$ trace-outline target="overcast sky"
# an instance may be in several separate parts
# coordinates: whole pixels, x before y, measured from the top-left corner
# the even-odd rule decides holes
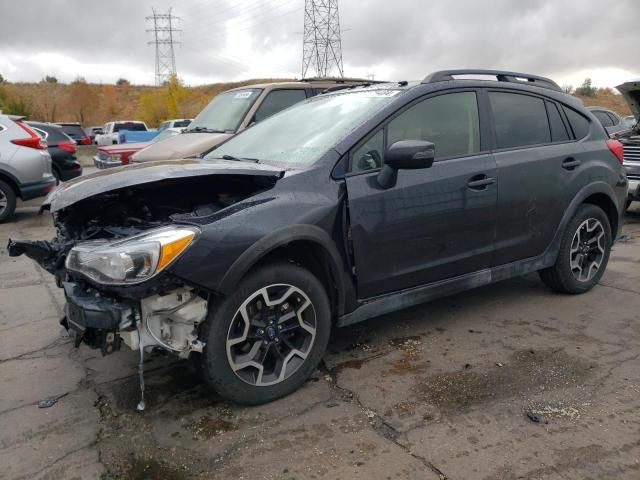
[[[375,75],[375,79],[419,79],[435,69],[477,67],[507,69],[550,76],[561,84],[578,85],[589,75],[597,86],[614,86],[630,78],[640,78],[640,27],[640,0],[339,0],[345,76]],[[151,26],[144,18],[153,11],[164,12],[170,7],[181,19],[178,24],[182,45],[176,48],[177,73],[189,85],[254,78],[301,77],[304,0],[106,0],[0,0],[0,74],[11,81],[37,81],[49,73],[67,82],[80,75],[93,82],[113,82],[122,76],[137,84],[152,84],[154,80],[154,48],[146,44],[152,38],[145,30]]]

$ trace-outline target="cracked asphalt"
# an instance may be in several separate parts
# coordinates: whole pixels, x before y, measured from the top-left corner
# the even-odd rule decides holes
[[[601,285],[583,296],[563,296],[548,291],[534,275],[493,285],[413,308],[335,332],[329,350],[316,374],[299,392],[268,405],[248,408],[226,403],[199,385],[189,362],[154,354],[146,361],[147,411],[138,414],[137,354],[127,350],[105,357],[85,347],[76,350],[58,326],[64,299],[48,275],[26,258],[9,259],[4,248],[10,236],[34,239],[53,237],[50,217],[37,215],[38,201],[20,205],[15,221],[0,227],[0,479],[178,479],[195,478],[278,479],[640,479],[640,281],[640,208],[628,214],[623,240],[616,245]],[[37,408],[45,398],[57,401],[50,408]]]

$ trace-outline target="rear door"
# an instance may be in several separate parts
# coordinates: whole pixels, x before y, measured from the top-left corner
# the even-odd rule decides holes
[[[485,147],[486,132],[481,132],[479,105],[476,91],[459,91],[422,99],[402,111],[356,146],[350,154],[349,171],[346,180],[352,242],[357,272],[358,296],[364,298],[421,285],[489,267],[495,232],[495,212],[497,193],[495,160]],[[396,185],[388,189],[381,189],[376,181],[387,146],[399,140],[425,140],[435,143],[436,160],[430,169],[399,171]]]
[[[501,91],[488,91],[489,100],[494,121],[496,149],[494,153],[498,171],[497,175],[500,186],[498,195],[496,247],[492,265],[497,266],[542,254],[553,238],[562,216],[574,194],[571,180],[580,169],[581,147],[573,141],[559,105],[542,97],[519,92]]]

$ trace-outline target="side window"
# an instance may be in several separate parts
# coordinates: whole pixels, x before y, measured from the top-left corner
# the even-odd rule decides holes
[[[562,106],[566,115],[574,134],[574,137],[579,140],[587,136],[589,129],[589,120],[571,108]]]
[[[610,112],[607,112],[607,114],[611,119],[612,121],[614,126],[619,125],[620,123],[620,118],[619,118],[614,114]]]
[[[287,108],[292,105],[306,99],[306,94],[304,89],[293,89],[289,90],[274,90],[268,94],[258,109],[254,117],[255,121],[257,122],[261,121],[278,112]]]
[[[592,112],[602,125],[604,127],[608,127],[613,126],[613,123],[611,119],[607,113],[602,111],[599,111],[595,110],[597,111],[592,111]]]
[[[382,166],[384,155],[384,130],[380,129],[379,131],[354,150],[351,156],[350,172],[357,172],[380,168]]]
[[[551,136],[553,142],[559,142],[566,141],[570,139],[569,133],[568,133],[556,104],[548,101],[546,103],[548,116],[551,129]]]
[[[495,124],[497,148],[510,148],[549,143],[551,140],[550,127],[543,99],[526,95],[503,92],[489,92],[489,96]]]
[[[408,109],[392,120],[387,126],[387,146],[399,140],[420,140],[432,142],[435,146],[436,158],[465,155],[480,152],[480,135],[478,105],[475,92],[463,92],[446,94],[426,99]]]

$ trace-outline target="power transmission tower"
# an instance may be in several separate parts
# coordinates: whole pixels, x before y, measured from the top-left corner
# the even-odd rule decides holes
[[[341,34],[339,19],[338,0],[305,0],[303,47],[302,78],[305,78],[310,66],[315,71],[315,75],[319,77],[326,77],[335,69],[340,77],[344,76],[342,59]]]
[[[147,43],[150,45],[155,45],[155,71],[156,85],[162,85],[168,81],[171,76],[176,74],[176,68],[174,46],[181,43],[174,38],[180,30],[174,28],[174,22],[180,18],[172,15],[172,8],[169,8],[168,13],[162,14],[157,13],[152,7],[153,15],[146,17],[146,22],[153,22],[153,28],[146,30],[154,34],[154,40]]]

